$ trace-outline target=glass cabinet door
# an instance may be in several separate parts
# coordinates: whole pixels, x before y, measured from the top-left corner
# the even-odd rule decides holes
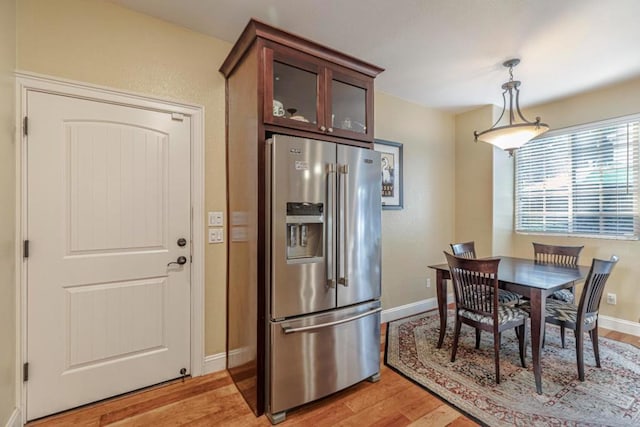
[[[373,79],[346,68],[284,46],[266,43],[263,51],[264,71],[263,117],[265,123],[335,137],[368,142],[373,142],[373,129],[369,124],[373,122]]]
[[[328,74],[328,95],[330,108],[327,119],[330,128],[335,135],[366,140],[372,139],[372,130],[368,125],[373,113],[372,90],[372,84],[364,79],[330,70]]]
[[[264,115],[266,121],[276,124],[291,127],[301,128],[317,132],[324,116],[319,110],[319,83],[321,76],[321,69],[319,65],[312,62],[305,61],[297,56],[288,55],[278,50],[265,49],[266,59],[271,66],[271,72],[266,74],[265,78],[269,80],[265,84],[265,107]]]

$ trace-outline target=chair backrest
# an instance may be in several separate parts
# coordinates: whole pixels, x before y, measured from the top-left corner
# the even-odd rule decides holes
[[[457,309],[463,309],[483,315],[494,317],[494,325],[497,325],[498,291],[498,265],[501,259],[484,259],[480,260],[454,256],[444,251],[448,263],[455,295]]]
[[[474,241],[469,241],[471,242],[457,243],[450,244],[451,249],[454,255],[460,257],[472,259],[476,259],[475,246]]]
[[[597,313],[598,311],[604,288],[614,266],[618,260],[618,256],[612,256],[610,260],[593,259],[591,267],[586,279],[578,307],[578,317],[577,321],[581,324],[585,316],[590,313]]]
[[[578,260],[580,253],[584,246],[567,246],[549,245],[533,242],[534,252],[534,259],[536,262],[556,264],[571,266],[575,266],[578,264]]]

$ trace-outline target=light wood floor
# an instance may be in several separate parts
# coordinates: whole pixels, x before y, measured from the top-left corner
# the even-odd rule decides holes
[[[225,371],[196,378],[190,378],[95,404],[29,423],[28,426],[157,426],[174,425],[213,426],[270,426],[269,422],[264,415],[256,418]],[[383,365],[381,369],[381,380],[374,384],[364,381],[346,390],[288,413],[287,418],[280,426],[449,426],[455,427],[472,426],[476,424],[428,392]],[[639,337],[599,328],[600,336],[626,342],[640,347]],[[386,325],[383,325],[381,353],[383,354]]]

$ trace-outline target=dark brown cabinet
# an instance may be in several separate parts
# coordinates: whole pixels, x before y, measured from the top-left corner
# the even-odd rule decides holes
[[[373,80],[383,69],[339,52],[251,19],[219,70],[226,78],[227,147],[227,195],[229,226],[227,244],[227,370],[248,403],[257,415],[264,413],[265,397],[265,349],[266,331],[268,259],[269,255],[266,197],[266,172],[265,148],[267,139],[275,134],[295,136],[373,149]]]
[[[283,46],[266,43],[263,51],[264,65],[264,122],[279,126],[339,137],[369,142],[373,142],[373,78],[340,66]]]
[[[373,83],[375,76],[384,70],[378,67],[251,19],[220,70],[228,79],[242,80],[243,86],[255,88],[256,93],[251,102],[260,103],[256,118],[260,124],[263,132],[281,132],[342,143],[363,146],[357,142],[373,143]],[[239,77],[238,68],[253,70]],[[234,92],[228,84],[229,95],[234,97]]]

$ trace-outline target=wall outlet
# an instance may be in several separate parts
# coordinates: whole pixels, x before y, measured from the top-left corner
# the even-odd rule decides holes
[[[616,294],[612,293],[608,293],[607,296],[607,303],[612,305],[616,305],[617,303],[617,298]]]
[[[431,286],[431,278],[427,278],[426,285],[427,288],[430,288]]]
[[[212,212],[208,212],[208,226],[223,226],[223,212],[219,211],[210,211]]]
[[[224,236],[222,228],[210,228],[208,231],[208,242],[211,243],[222,243],[224,240],[223,236]]]

